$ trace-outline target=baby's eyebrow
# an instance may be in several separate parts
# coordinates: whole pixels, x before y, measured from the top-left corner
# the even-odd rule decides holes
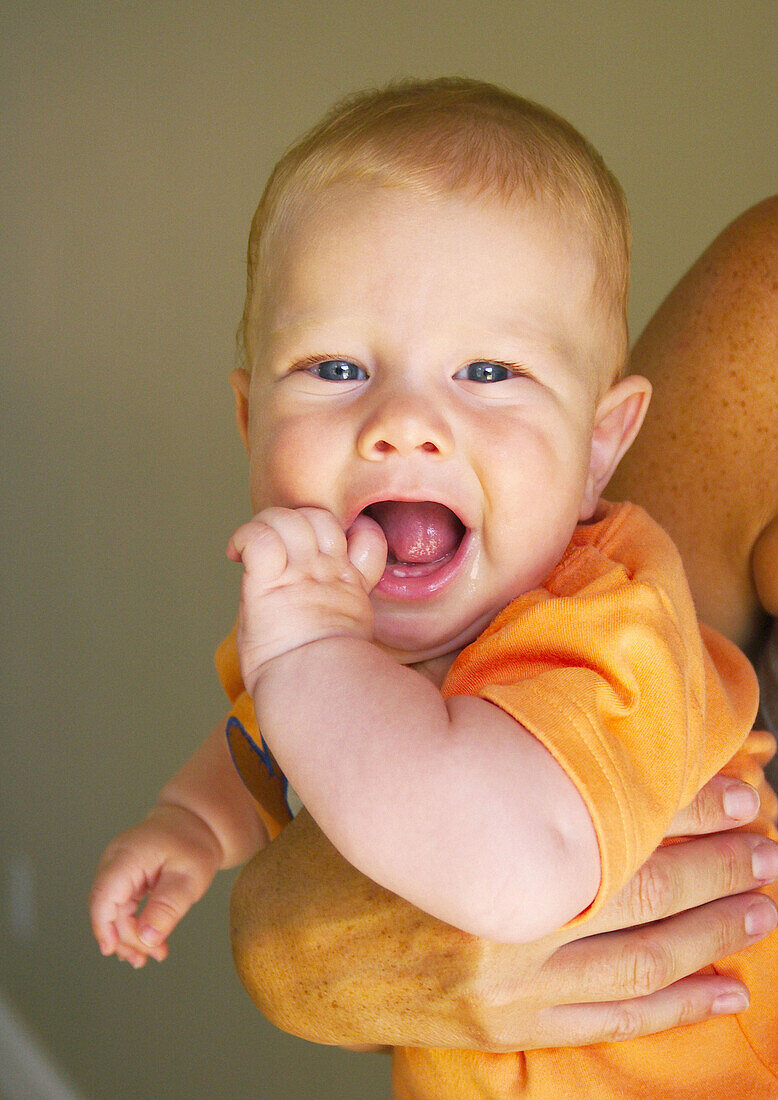
[[[383,349],[386,344],[366,318],[348,314],[324,315],[318,309],[302,313],[274,316],[272,326],[262,327],[259,339],[266,359],[287,367],[294,362],[332,359],[368,359],[376,349],[376,340]],[[540,355],[546,360],[564,362],[576,356],[577,348],[566,334],[532,320],[516,317],[492,317],[482,326],[465,323],[449,336],[450,347],[436,350],[443,356],[457,360],[459,367],[469,362],[488,361],[522,373],[532,368],[534,355]]]
[[[312,346],[327,347],[338,346],[346,336],[350,340],[359,340],[370,332],[366,325],[359,323],[358,319],[349,316],[323,318],[314,314],[304,314],[288,321],[274,324],[263,328],[263,338],[267,346],[279,353],[284,353],[304,343],[307,349]]]
[[[544,350],[558,351],[564,354],[569,350],[570,341],[560,332],[531,320],[527,321],[517,317],[507,318],[488,328],[484,328],[482,335],[487,339],[492,338],[496,341],[508,339],[519,343],[523,346],[531,345]]]

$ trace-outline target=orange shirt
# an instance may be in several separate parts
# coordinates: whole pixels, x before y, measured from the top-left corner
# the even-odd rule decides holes
[[[604,504],[596,522],[579,526],[564,557],[542,587],[516,598],[454,662],[444,683],[443,695],[478,695],[498,705],[538,737],[571,776],[591,812],[600,847],[603,880],[592,906],[572,923],[583,923],[626,882],[660,843],[675,812],[718,770],[736,774],[759,787],[763,807],[756,828],[775,838],[776,799],[760,771],[776,747],[770,734],[749,733],[757,707],[757,687],[752,667],[735,646],[698,623],[680,560],[670,538],[637,506]],[[778,974],[778,935],[716,965],[720,972],[740,976],[752,993],[749,1011],[621,1044],[503,1054],[412,1048],[395,1051],[393,1078],[396,1100],[484,1100],[518,1096],[542,1100],[595,1096],[599,1098],[650,1097],[778,1097],[778,1017],[773,990]],[[289,817],[283,802],[283,780],[253,724],[253,708],[240,683],[232,639],[227,639],[216,656],[223,682],[235,704],[228,734],[236,763],[259,803],[264,820],[275,834]]]

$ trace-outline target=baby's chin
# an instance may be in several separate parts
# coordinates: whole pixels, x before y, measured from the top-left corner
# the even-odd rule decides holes
[[[488,620],[482,624],[470,624],[466,628],[443,635],[432,632],[428,629],[420,630],[418,625],[398,624],[384,624],[377,618],[374,641],[377,646],[402,665],[413,665],[448,657],[452,661],[462,649],[478,636],[487,624]]]

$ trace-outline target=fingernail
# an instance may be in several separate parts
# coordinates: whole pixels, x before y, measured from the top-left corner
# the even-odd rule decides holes
[[[761,843],[754,848],[752,854],[752,874],[758,881],[769,881],[778,877],[778,846],[768,843]]]
[[[733,991],[719,995],[712,1004],[712,1011],[716,1014],[728,1014],[743,1011],[749,1007],[749,998],[745,993]]]
[[[152,947],[156,947],[163,941],[163,935],[159,931],[151,926],[143,926],[138,933],[138,937],[145,946]]]
[[[745,915],[745,928],[748,935],[754,937],[762,936],[774,929],[778,920],[778,912],[767,898],[755,902],[750,906]]]
[[[724,809],[728,817],[734,820],[751,820],[759,810],[760,802],[757,792],[752,788],[746,786],[734,785],[724,791],[723,800]]]

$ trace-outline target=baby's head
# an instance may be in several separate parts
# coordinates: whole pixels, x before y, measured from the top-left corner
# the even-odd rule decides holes
[[[497,88],[470,80],[407,82],[347,100],[283,156],[271,177],[252,224],[242,333],[246,368],[233,373],[239,426],[250,453],[252,506],[323,506],[347,528],[364,511],[382,526],[389,546],[389,562],[373,597],[377,638],[406,660],[452,651],[468,641],[514,596],[540,583],[561,557],[577,522],[593,517],[602,488],[640,426],[650,389],[643,379],[619,379],[627,356],[626,311],[630,225],[622,191],[595,151],[571,126],[548,111]]]

